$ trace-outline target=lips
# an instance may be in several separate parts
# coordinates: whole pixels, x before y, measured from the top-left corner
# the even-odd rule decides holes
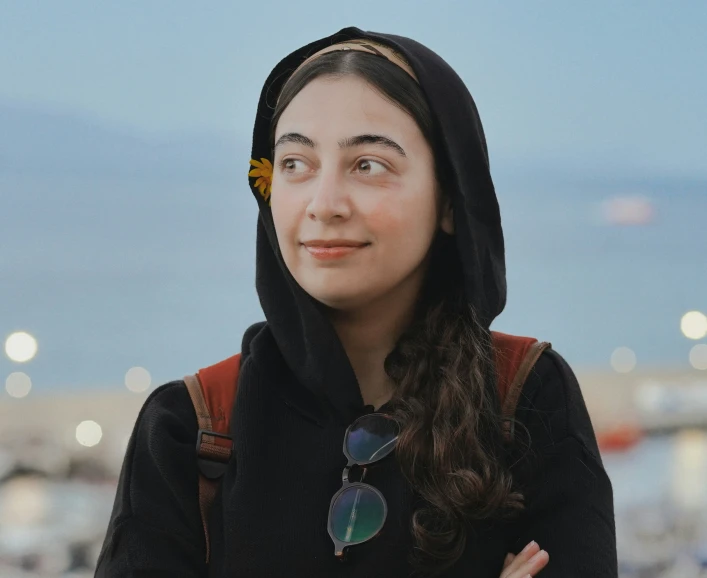
[[[340,259],[351,255],[367,247],[370,243],[363,242],[344,239],[333,239],[331,240],[313,240],[302,243],[305,249],[315,258],[319,260],[327,260]]]

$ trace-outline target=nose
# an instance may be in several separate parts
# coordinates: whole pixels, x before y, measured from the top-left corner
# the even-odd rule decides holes
[[[329,171],[322,171],[314,187],[310,201],[307,207],[307,215],[312,220],[326,223],[338,220],[342,221],[347,220],[351,217],[352,211],[351,201],[340,176],[338,176],[334,170]]]

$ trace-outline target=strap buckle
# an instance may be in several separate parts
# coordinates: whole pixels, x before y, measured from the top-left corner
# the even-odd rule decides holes
[[[223,450],[220,455],[206,450],[201,447],[205,443],[202,436],[206,435],[227,440],[231,442],[231,447],[233,441],[231,436],[219,433],[211,430],[199,429],[197,435],[196,450],[198,467],[203,476],[209,479],[218,479],[225,473],[232,454],[232,447],[228,448],[220,446],[214,446]]]

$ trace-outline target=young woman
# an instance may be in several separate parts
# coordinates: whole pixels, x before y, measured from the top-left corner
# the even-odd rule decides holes
[[[617,577],[612,492],[577,381],[565,361],[550,348],[542,354],[524,385],[516,414],[514,444],[504,444],[490,323],[504,308],[506,293],[503,234],[482,127],[474,102],[462,81],[438,55],[411,39],[348,28],[293,52],[274,68],[263,87],[255,124],[250,186],[259,204],[256,284],[267,322],[252,326],[244,335],[237,399],[230,421],[235,446],[210,515],[209,565],[197,497],[196,418],[184,382],[176,381],[157,389],[143,406],[129,446],[96,576],[373,577],[437,576],[525,578],[530,575],[561,578]],[[365,486],[356,464],[365,464]]]

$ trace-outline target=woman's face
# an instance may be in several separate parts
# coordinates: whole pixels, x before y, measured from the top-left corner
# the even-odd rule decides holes
[[[283,113],[276,128],[271,206],[280,249],[289,271],[304,290],[323,304],[339,310],[352,310],[378,300],[419,291],[426,269],[426,257],[439,225],[451,233],[451,211],[447,210],[441,220],[432,151],[412,117],[383,97],[361,78],[351,76],[340,78],[319,78],[309,83],[292,101]]]

